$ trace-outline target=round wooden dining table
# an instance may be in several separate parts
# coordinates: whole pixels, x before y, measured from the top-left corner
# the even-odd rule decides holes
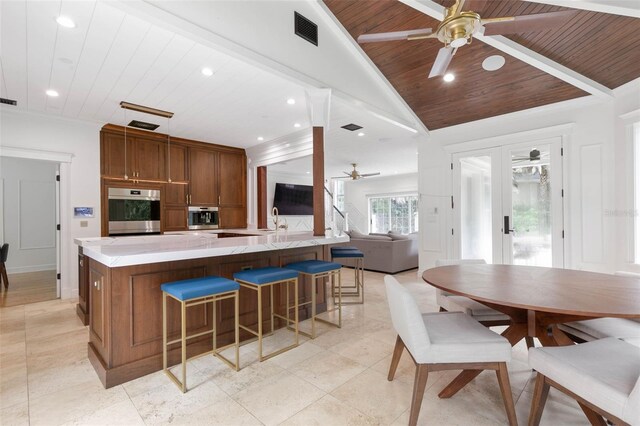
[[[502,334],[513,345],[528,336],[537,338],[543,346],[569,345],[575,343],[558,328],[556,324],[603,317],[640,318],[640,279],[631,277],[565,269],[513,265],[465,264],[439,267],[426,270],[423,274],[424,281],[441,290],[475,300],[510,317],[512,322]],[[440,393],[440,397],[446,398],[453,395],[477,375],[478,371],[469,370],[463,372]]]

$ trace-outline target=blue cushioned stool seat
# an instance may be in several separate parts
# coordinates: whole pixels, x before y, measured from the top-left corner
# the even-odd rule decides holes
[[[161,290],[182,301],[233,291],[238,290],[240,286],[235,281],[220,277],[211,276],[209,277],[197,278],[167,283],[161,284]]]
[[[290,280],[298,276],[298,271],[275,267],[267,267],[251,270],[247,270],[234,273],[233,277],[238,280],[259,285],[281,281]]]
[[[332,247],[331,250],[332,252],[336,251],[347,250],[359,250],[357,247],[353,246],[338,246],[336,247]]]
[[[356,249],[354,250],[346,250],[332,251],[332,257],[339,258],[355,258],[364,257],[364,255],[362,251]]]
[[[305,261],[297,262],[286,265],[286,269],[292,269],[303,273],[310,274],[317,274],[341,269],[342,265],[337,263],[317,260],[309,260]]]

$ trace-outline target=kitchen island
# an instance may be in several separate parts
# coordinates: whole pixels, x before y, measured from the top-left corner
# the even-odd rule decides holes
[[[333,237],[313,237],[310,232],[270,232],[241,230],[235,231],[226,230],[222,233],[213,232],[178,235],[77,239],[81,265],[80,280],[82,302],[82,285],[86,286],[84,301],[89,325],[88,357],[104,386],[108,388],[162,369],[162,283],[214,275],[231,278],[236,271],[269,266],[279,266],[298,261],[313,259],[328,259],[329,245],[342,243],[350,240],[346,235]],[[210,304],[193,307],[187,313],[188,334],[195,334],[210,329],[214,320],[218,329],[218,344],[223,345],[231,341],[233,334],[233,309],[231,301],[222,301],[214,319]],[[240,291],[240,322],[254,328],[258,322],[255,293]],[[179,306],[176,302],[168,304],[168,326],[171,339],[179,333]],[[188,356],[211,350],[211,337],[203,336],[191,340],[188,346]],[[326,288],[322,284],[318,288],[318,313],[326,310]],[[274,295],[274,308],[282,312],[286,303],[285,293],[276,291]],[[310,300],[310,283],[301,281],[300,301]],[[170,365],[179,362],[179,347],[169,351]],[[305,306],[299,310],[300,320],[310,317]],[[249,333],[241,332],[241,341],[252,337]],[[263,325],[267,331],[271,323],[263,318]]]

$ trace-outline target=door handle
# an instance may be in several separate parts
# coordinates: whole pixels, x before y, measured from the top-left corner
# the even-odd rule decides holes
[[[512,233],[516,231],[514,229],[510,229],[510,217],[508,216],[504,216],[504,224],[503,231],[505,235],[510,235],[508,234]]]

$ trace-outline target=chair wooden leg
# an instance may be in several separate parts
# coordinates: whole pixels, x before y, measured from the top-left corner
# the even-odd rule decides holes
[[[428,376],[428,364],[418,364],[416,367],[416,371],[410,413],[409,426],[416,426],[420,410]]]
[[[585,405],[578,401],[580,407],[589,421],[592,426],[606,426],[607,424],[602,416]]]
[[[405,347],[403,342],[399,335],[397,338],[392,358],[388,375],[388,381],[392,381],[394,377],[403,351]]]
[[[528,423],[529,426],[538,426],[540,422],[543,411],[547,398],[549,391],[550,385],[545,381],[545,377],[538,372],[535,385],[533,398]]]
[[[526,344],[528,349],[535,348],[535,345],[533,337],[529,336],[526,336],[525,338]]]
[[[501,362],[498,369],[496,372],[497,377],[500,387],[506,411],[508,419],[510,426],[517,426],[517,420],[513,398],[506,363]]]
[[[5,290],[6,289],[8,289],[9,283],[6,270],[6,266],[4,262],[2,262],[1,261],[0,266],[2,277],[2,281],[4,281]],[[1,282],[0,284],[1,286]]]

